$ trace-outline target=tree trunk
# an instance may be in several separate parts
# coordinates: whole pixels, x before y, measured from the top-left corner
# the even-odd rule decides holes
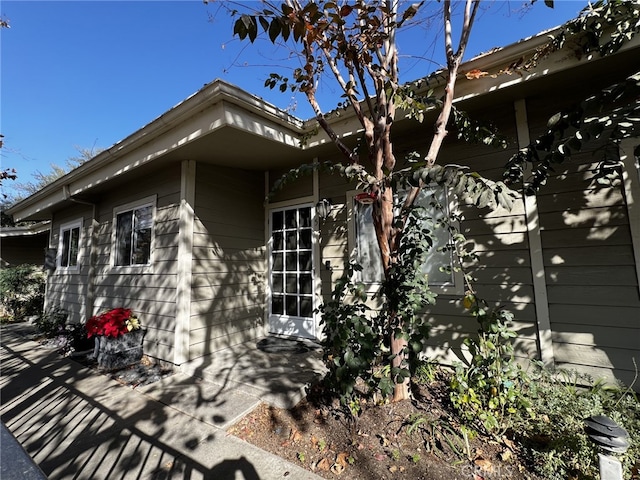
[[[406,359],[406,348],[408,344],[407,340],[403,338],[397,338],[393,332],[391,334],[391,352],[395,355],[392,361],[392,368],[395,367],[402,368],[404,360]],[[402,382],[394,381],[394,391],[392,401],[394,402],[411,398],[410,397],[410,377],[405,377]]]

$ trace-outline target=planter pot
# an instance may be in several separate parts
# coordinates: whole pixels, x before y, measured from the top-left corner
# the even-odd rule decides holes
[[[101,336],[95,337],[95,342],[94,357],[97,361],[98,367],[104,370],[115,370],[124,368],[137,363],[142,358],[143,352],[142,343],[146,330],[138,329],[116,338]]]

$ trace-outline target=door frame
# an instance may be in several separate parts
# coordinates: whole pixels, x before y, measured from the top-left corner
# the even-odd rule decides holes
[[[320,259],[319,236],[319,223],[316,212],[316,202],[315,195],[310,195],[289,200],[267,204],[265,208],[265,229],[267,273],[266,277],[265,328],[267,334],[281,335],[293,338],[305,338],[314,340],[319,339],[320,334],[319,317],[315,311],[321,300],[321,281],[318,267]],[[272,290],[272,237],[271,224],[272,212],[275,210],[282,210],[306,207],[311,208],[312,244],[311,248],[312,254],[312,286],[313,290],[312,301],[312,308],[314,312],[312,315],[312,334],[308,336],[290,335],[279,333],[274,333],[271,328],[272,324],[272,320],[275,316],[271,314]]]

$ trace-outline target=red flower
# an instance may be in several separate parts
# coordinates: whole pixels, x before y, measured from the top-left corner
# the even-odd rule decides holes
[[[131,310],[120,307],[103,313],[99,315],[91,317],[87,322],[85,326],[88,338],[94,335],[99,335],[116,338],[131,331],[132,327],[128,321],[134,317]],[[139,328],[136,321],[136,328]]]

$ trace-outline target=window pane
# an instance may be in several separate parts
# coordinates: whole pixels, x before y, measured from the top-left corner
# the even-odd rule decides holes
[[[297,210],[293,209],[285,211],[285,227],[289,229],[298,227],[296,217]]]
[[[313,310],[312,305],[312,299],[309,297],[301,297],[300,300],[300,316],[303,317],[312,317]]]
[[[295,274],[287,274],[286,277],[286,292],[289,293],[297,293],[297,275]]]
[[[304,230],[300,230],[300,248],[303,249],[311,249],[312,243],[312,238],[311,229],[302,229]]]
[[[142,208],[135,210],[134,224],[135,224],[133,253],[132,258],[132,264],[148,264],[150,260],[151,232],[152,222],[152,206],[147,206]]]
[[[356,211],[356,221],[357,257],[356,261],[363,267],[362,273],[362,281],[368,283],[374,283],[381,282],[383,278],[382,262],[373,224],[372,213],[373,207],[369,204],[362,204],[356,203],[355,207]]]
[[[273,250],[283,250],[283,233],[281,232],[274,232],[273,235]]]
[[[272,217],[273,221],[272,228],[274,230],[282,230],[284,225],[283,220],[283,214],[282,210],[277,212],[273,212]]]
[[[283,276],[282,274],[275,274],[273,275],[272,286],[273,292],[281,293],[284,291],[283,288],[284,287]]]
[[[69,261],[70,239],[70,230],[64,230],[62,233],[62,240],[61,263],[61,267],[69,267]]]
[[[302,294],[311,294],[312,292],[312,278],[311,274],[300,274],[299,283],[299,292]]]
[[[286,253],[286,270],[289,271],[296,271],[297,269],[297,253],[295,252],[290,252]]]
[[[302,271],[311,271],[312,269],[312,256],[311,252],[300,252],[299,257],[299,270]]]
[[[437,239],[434,239],[434,247],[427,255],[427,261],[422,266],[421,271],[428,275],[428,281],[430,285],[439,285],[448,284],[453,282],[453,272],[441,271],[439,267],[451,267],[451,257],[450,252],[437,251],[435,247],[438,242]]]
[[[274,295],[272,298],[272,302],[271,309],[273,314],[280,314],[280,315],[284,314],[284,297],[281,295]]]
[[[437,251],[450,243],[450,235],[444,227],[437,225],[438,221],[442,219],[448,210],[448,201],[445,188],[439,187],[430,187],[422,190],[416,201],[416,205],[423,207],[418,214],[424,218],[425,225],[431,232],[434,244],[432,248],[427,255],[426,261],[421,268],[422,272],[429,276],[429,283],[433,285],[452,284],[454,279],[452,273],[439,271],[442,266],[449,268],[452,266],[452,258],[450,251]],[[366,283],[377,283],[383,280],[382,264],[372,219],[372,206],[356,203],[354,204],[356,233],[356,260],[363,268],[361,275],[361,280]],[[443,207],[439,208],[433,203],[437,202]],[[401,193],[399,202],[403,201]]]
[[[297,248],[297,233],[294,229],[294,231],[290,231],[286,232],[286,249],[289,250],[296,250]]]
[[[286,297],[286,309],[287,315],[292,316],[297,316],[298,314],[297,301],[297,297],[288,295]]]
[[[301,227],[305,227],[310,228],[311,226],[311,209],[310,207],[307,207],[299,209],[299,226]]]
[[[274,271],[283,271],[284,269],[283,258],[283,254],[281,253],[277,253],[273,254],[273,265],[272,267]]]
[[[440,285],[453,283],[453,272],[441,271],[441,267],[451,268],[452,264],[452,257],[450,251],[439,251],[439,249],[448,245],[450,241],[450,236],[447,230],[443,226],[438,224],[438,221],[443,219],[446,211],[448,213],[448,202],[445,189],[441,187],[433,187],[423,189],[415,202],[424,208],[423,214],[430,230],[433,241],[433,245],[431,249],[427,254],[427,258],[421,269],[422,272],[428,275],[429,284],[434,285]]]
[[[69,261],[68,266],[77,266],[78,264],[79,241],[80,231],[79,227],[75,227],[70,232],[71,234],[69,250]]]
[[[132,224],[133,212],[130,211],[117,215],[116,230],[116,249],[115,256],[116,254],[115,264],[119,266],[130,265],[131,258],[132,236]]]

